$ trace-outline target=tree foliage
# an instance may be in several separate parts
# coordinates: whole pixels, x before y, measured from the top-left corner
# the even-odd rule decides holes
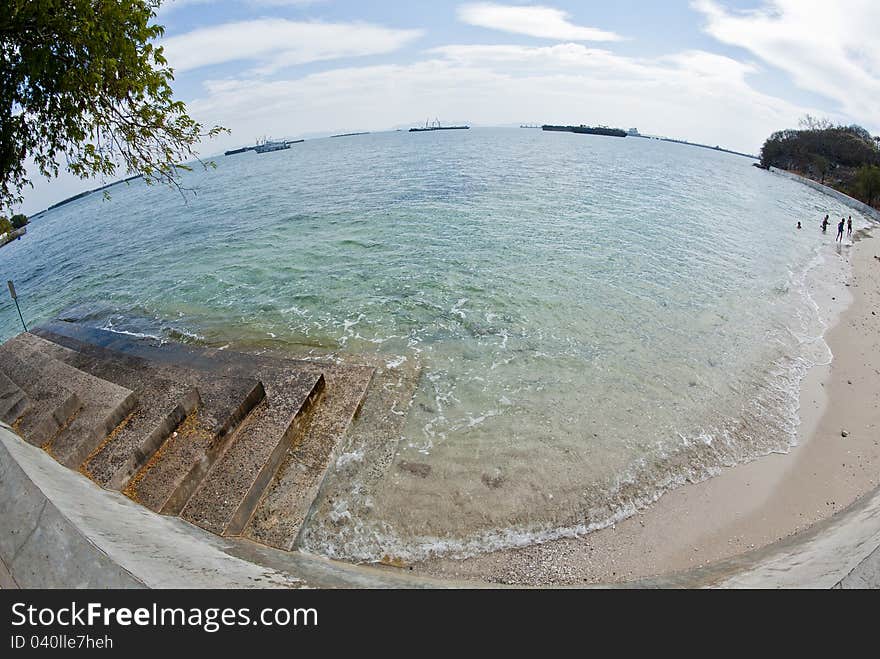
[[[873,205],[874,201],[880,199],[880,167],[867,165],[860,168],[856,175],[856,185],[862,197],[868,205]]]
[[[765,141],[761,151],[761,161],[764,166],[771,166],[801,173],[825,183],[827,178],[832,178],[831,185],[866,201],[865,187],[856,179],[861,167],[870,169],[880,165],[880,142],[865,129],[857,125],[845,126],[836,126],[826,119],[818,119],[808,115],[800,121],[801,129],[777,131]],[[880,195],[872,195],[870,203],[880,199]],[[870,178],[870,174],[858,175]]]
[[[27,216],[19,213],[20,214],[14,214],[10,219],[13,228],[16,229],[21,228],[25,226],[30,222]]]
[[[149,182],[164,182],[180,187],[180,169],[196,156],[194,149],[201,137],[212,136],[225,129],[216,126],[207,130],[188,115],[183,102],[174,100],[171,85],[174,74],[156,41],[163,33],[163,27],[151,23],[162,0],[3,0],[0,15],[0,208],[21,201],[22,188],[31,183],[25,166],[30,157],[41,175],[54,178],[62,168],[82,178],[114,176],[120,168],[130,174],[141,174]]]

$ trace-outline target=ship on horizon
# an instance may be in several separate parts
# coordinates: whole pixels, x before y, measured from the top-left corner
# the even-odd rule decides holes
[[[471,127],[467,125],[453,126],[442,126],[438,118],[433,123],[428,120],[427,119],[424,127],[418,127],[410,128],[408,131],[412,133],[417,132],[428,132],[442,130],[466,130]]]
[[[289,149],[291,145],[304,142],[304,139],[294,140],[271,140],[267,137],[257,139],[254,145],[234,149],[226,151],[224,155],[228,156],[251,151],[258,153],[266,153],[281,150]]]
[[[582,125],[578,126],[570,126],[542,125],[542,131],[570,132],[580,134],[586,134],[619,137],[627,137],[627,132],[618,128],[612,128],[605,126],[599,126],[595,127]]]

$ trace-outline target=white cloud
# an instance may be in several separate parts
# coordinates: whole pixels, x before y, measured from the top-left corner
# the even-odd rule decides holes
[[[268,133],[281,137],[305,133],[351,129],[380,130],[414,121],[424,116],[439,116],[445,121],[468,121],[475,124],[582,123],[640,127],[644,132],[668,135],[755,152],[769,133],[796,121],[799,116],[816,109],[799,107],[752,89],[746,79],[753,67],[726,57],[701,51],[689,51],[654,60],[625,57],[608,51],[572,43],[541,47],[510,45],[452,45],[428,51],[428,58],[412,64],[341,68],[293,79],[270,81],[258,78],[206,82],[204,97],[189,102],[189,108],[200,121],[231,126],[234,135],[218,147],[246,142],[255,135]]]
[[[619,35],[596,28],[576,25],[570,22],[567,13],[555,8],[540,6],[513,6],[490,3],[464,4],[458,8],[458,16],[461,21],[476,26],[535,37],[565,41],[614,41],[622,39]]]
[[[235,61],[250,61],[258,64],[258,72],[262,74],[272,73],[284,67],[317,61],[388,53],[398,49],[423,35],[420,30],[402,30],[361,23],[338,23],[304,22],[268,18],[210,26],[161,41],[170,64],[176,71],[185,71],[216,64]]]
[[[713,0],[694,0],[691,5],[706,17],[706,32],[720,41],[746,49],[767,63],[788,73],[796,85],[834,100],[849,117],[876,129],[880,124],[880,4],[877,0],[766,0],[764,6],[755,10],[732,12]]]
[[[326,0],[240,0],[242,3],[257,7],[301,7],[326,2]],[[188,6],[197,5],[214,4],[220,0],[164,0],[157,11],[157,15],[161,18],[170,13],[178,9]]]

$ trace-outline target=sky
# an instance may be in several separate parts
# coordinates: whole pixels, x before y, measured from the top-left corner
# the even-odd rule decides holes
[[[795,127],[806,113],[846,124],[859,123],[878,135],[880,125],[880,0],[651,0],[507,2],[334,0],[166,0],[155,19],[166,28],[161,44],[175,73],[174,91],[198,122],[230,128],[231,133],[200,146],[203,157],[253,142],[257,137],[294,138],[407,127],[438,118],[445,124],[466,122],[475,127],[546,123],[608,125],[756,153],[769,133]],[[101,184],[65,176],[51,182],[35,178],[35,187],[25,191],[24,213],[33,213],[68,196]]]

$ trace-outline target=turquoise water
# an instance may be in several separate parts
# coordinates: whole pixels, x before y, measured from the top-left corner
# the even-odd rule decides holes
[[[420,376],[398,438],[394,465],[370,487],[351,474],[346,497],[312,519],[302,542],[313,552],[370,560],[389,554],[416,559],[436,552],[458,555],[587,531],[619,519],[678,483],[705,478],[722,466],[788,448],[796,437],[798,384],[806,369],[831,357],[821,337],[827,323],[814,301],[817,289],[844,271],[842,255],[816,227],[825,213],[863,218],[805,186],[758,170],[745,158],[669,143],[513,129],[477,129],[450,133],[390,133],[305,142],[285,152],[218,157],[216,170],[191,174],[186,181],[199,192],[185,203],[176,192],[135,183],[113,187],[109,202],[94,194],[50,212],[31,223],[27,237],[0,250],[3,275],[16,281],[26,319],[32,323],[64,315],[98,327],[221,346],[328,352],[350,360],[366,354],[388,369],[420,365]],[[7,298],[0,308],[0,331],[5,339],[18,331],[18,318]],[[429,465],[427,477],[398,468],[401,462]],[[357,461],[357,446],[342,456],[348,472]]]

